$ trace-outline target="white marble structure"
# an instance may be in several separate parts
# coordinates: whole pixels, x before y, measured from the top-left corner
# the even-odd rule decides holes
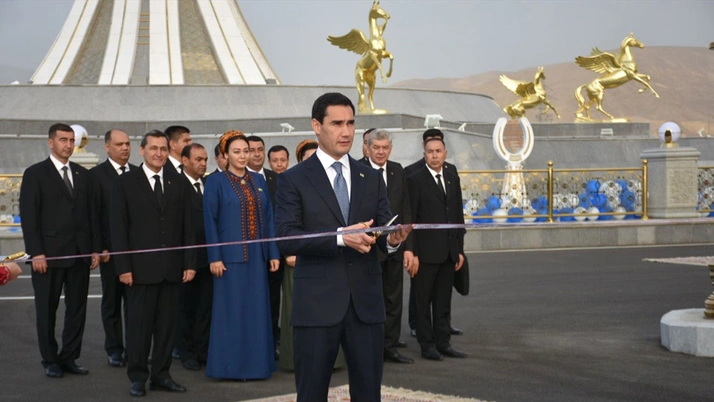
[[[89,84],[110,85],[201,85],[207,84],[228,85],[252,85],[281,84],[250,30],[240,10],[237,0],[75,0],[63,27],[49,52],[31,79],[31,83],[43,85],[85,85]]]

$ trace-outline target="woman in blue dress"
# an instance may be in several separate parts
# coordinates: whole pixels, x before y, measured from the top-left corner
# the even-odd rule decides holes
[[[211,272],[214,276],[213,308],[206,375],[213,378],[232,379],[268,379],[275,369],[271,316],[266,267],[269,260],[271,271],[278,270],[279,253],[275,242],[207,247]],[[212,244],[274,237],[274,227],[273,212],[266,182],[262,175],[251,173],[246,169],[249,153],[248,141],[240,131],[228,131],[220,140],[220,151],[227,157],[228,165],[224,171],[209,176],[205,185],[204,204],[204,213],[207,244]]]

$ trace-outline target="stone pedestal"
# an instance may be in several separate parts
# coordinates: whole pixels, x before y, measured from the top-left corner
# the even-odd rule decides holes
[[[678,352],[696,356],[710,357],[714,357],[714,320],[704,319],[704,309],[688,309],[684,310],[677,310],[671,311],[663,316],[660,323],[661,333],[661,342],[664,347],[673,352]]]
[[[80,153],[75,153],[70,157],[70,161],[78,164],[86,168],[86,169],[90,169],[95,166],[99,163],[99,159],[97,155],[93,153],[89,152],[84,152]]]
[[[690,218],[697,217],[696,208],[698,197],[697,188],[698,178],[697,161],[701,153],[694,148],[688,147],[680,148],[662,148],[645,150],[640,155],[640,159],[647,159],[649,168],[648,181],[648,217],[653,218]]]

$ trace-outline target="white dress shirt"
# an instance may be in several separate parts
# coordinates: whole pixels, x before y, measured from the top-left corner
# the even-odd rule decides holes
[[[72,185],[74,188],[73,173],[71,167],[68,162],[64,164],[56,158],[55,159],[54,155],[50,154],[50,159],[57,170],[61,178],[64,176],[64,172],[63,172],[62,168],[66,166],[67,168],[67,174]]]
[[[319,148],[315,151],[315,155],[320,162],[328,177],[330,184],[334,191],[334,181],[337,176],[337,172],[332,165],[337,161]],[[341,157],[339,161],[342,165],[342,174],[347,186],[348,197],[351,199],[351,178],[349,162],[349,156],[346,154]],[[345,248],[345,245],[342,234],[337,234],[337,245]],[[336,230],[343,231],[342,226]]]
[[[259,174],[263,176],[263,178],[267,180],[266,175],[265,177],[265,172],[263,167],[261,167],[260,171],[256,171],[247,166],[246,165],[247,170],[251,172]]]
[[[441,170],[437,172],[432,169],[427,165],[426,166],[426,167],[431,174],[434,180],[437,185],[439,184],[439,180],[436,177],[437,173],[441,175],[441,185],[445,195],[446,194],[445,181],[445,179],[443,173],[443,165]]]
[[[177,172],[181,173],[182,171],[183,170],[179,167],[183,164],[178,160],[173,157],[174,156],[169,155],[168,158],[168,159],[172,164],[175,168]]]
[[[147,167],[146,164],[142,164],[142,168],[152,189],[154,188],[155,181],[154,177],[155,175],[159,175],[159,180],[161,183],[162,192],[165,192],[165,189],[163,177],[163,168],[158,172],[154,172]]]
[[[118,175],[121,175],[122,174],[121,165],[120,165],[116,162],[110,158],[108,158],[108,160]],[[128,172],[130,169],[129,165],[128,163],[124,165],[125,169],[124,173]]]
[[[201,194],[205,193],[205,189],[203,183],[200,179],[198,181],[193,179],[192,177],[185,173],[184,174],[191,184],[192,187],[195,192],[196,190],[195,183],[199,183],[201,190]]]
[[[381,168],[383,169],[382,176],[383,179],[385,183],[386,186],[387,184],[387,170],[386,166],[387,164],[385,162],[384,166],[380,166],[375,163],[370,159],[372,158],[368,158],[370,164],[375,170],[379,170]]]

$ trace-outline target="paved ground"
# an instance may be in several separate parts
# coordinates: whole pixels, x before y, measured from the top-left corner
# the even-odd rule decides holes
[[[453,299],[453,321],[466,335],[451,339],[454,346],[469,353],[469,359],[431,362],[420,358],[415,340],[402,331],[410,346],[404,353],[417,361],[411,366],[386,364],[383,383],[387,385],[496,401],[655,401],[714,400],[711,383],[714,360],[671,353],[660,346],[659,319],[669,310],[702,307],[704,300],[712,290],[705,267],[641,262],[645,258],[712,255],[712,247],[661,247],[657,248],[476,254],[470,256],[472,295]],[[34,308],[31,300],[0,300],[0,401],[99,401],[130,400],[125,370],[108,368],[105,359],[99,309],[100,299],[90,299],[81,363],[92,370],[87,377],[66,376],[58,380],[46,378],[41,367],[34,326]],[[175,380],[189,387],[189,393],[180,395],[149,391],[146,401],[236,401],[294,392],[293,374],[278,371],[267,381],[244,382],[218,381],[205,378],[202,373],[188,372],[177,364],[171,369]],[[30,279],[21,279],[0,290],[0,296],[32,296]],[[347,383],[346,371],[335,372],[333,386]],[[99,295],[99,279],[93,277],[89,294]]]

